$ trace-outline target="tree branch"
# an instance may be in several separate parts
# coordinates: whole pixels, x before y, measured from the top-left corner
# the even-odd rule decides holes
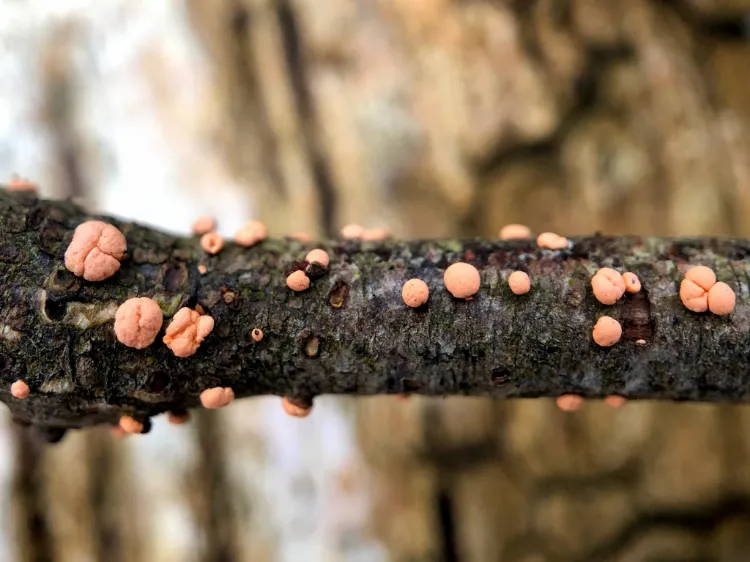
[[[569,251],[540,250],[533,241],[464,240],[367,242],[340,240],[321,244],[331,254],[331,266],[306,292],[294,293],[285,286],[285,273],[315,245],[294,240],[268,240],[250,249],[230,244],[216,256],[205,255],[196,238],[181,238],[109,218],[127,237],[128,253],[118,274],[104,282],[89,283],[65,270],[63,256],[76,225],[93,217],[72,203],[37,200],[31,193],[0,192],[0,397],[17,421],[36,425],[54,438],[65,428],[116,422],[125,413],[142,420],[165,411],[181,411],[199,405],[199,393],[208,386],[231,386],[238,397],[271,394],[309,399],[320,394],[418,393],[428,395],[460,394],[502,397],[539,397],[573,393],[593,398],[617,393],[628,398],[718,401],[749,401],[750,316],[747,301],[750,241],[730,239],[577,238]],[[148,349],[138,350],[117,343],[112,322],[118,305],[133,296],[150,296],[160,304],[167,320],[181,307],[200,305],[215,319],[215,328],[193,357],[178,358],[158,339]],[[738,292],[737,309],[728,317],[691,313],[679,302],[679,283],[687,263],[709,265]],[[590,276],[602,265],[638,273],[644,289],[612,306],[603,306],[591,295]],[[442,287],[443,268],[461,259],[479,267],[483,286],[472,301],[457,301]],[[596,346],[590,334],[596,319],[607,313],[623,323],[623,339],[610,349]],[[400,286],[412,276],[425,280],[431,291],[428,304],[418,310],[404,306]],[[515,297],[506,284],[507,275],[518,268],[532,276],[532,292]],[[31,394],[25,401],[10,397],[10,385],[19,378],[29,383]],[[255,343],[249,333],[258,326],[266,336]]]

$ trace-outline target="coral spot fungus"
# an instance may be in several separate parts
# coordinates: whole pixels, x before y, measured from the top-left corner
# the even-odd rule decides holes
[[[641,289],[641,283],[637,275],[631,272],[625,272],[621,276],[625,284],[625,290],[629,293],[638,293]]]
[[[499,231],[499,236],[501,240],[522,239],[528,239],[532,238],[532,233],[531,229],[524,225],[518,224],[508,224]]]
[[[402,286],[402,297],[406,305],[413,308],[419,307],[426,303],[429,297],[429,289],[426,283],[419,279],[410,279]]]
[[[119,427],[125,432],[130,434],[135,433],[142,433],[144,429],[144,424],[136,420],[132,417],[127,415],[121,417],[119,421]]]
[[[736,296],[733,290],[726,283],[718,282],[712,286],[708,292],[708,305],[709,309],[713,314],[720,315],[726,315],[733,311],[736,300]]]
[[[213,329],[214,325],[214,321],[212,317],[206,315],[202,315],[196,311],[186,307],[179,310],[174,316],[171,323],[167,328],[163,341],[173,352],[178,357],[188,357],[192,355],[196,352],[200,345]]]
[[[321,249],[313,249],[306,256],[305,260],[310,263],[318,263],[326,268],[329,264],[329,256],[327,252]]]
[[[556,250],[567,248],[569,242],[568,239],[555,233],[549,232],[543,232],[537,238],[537,245],[541,247]]]
[[[195,234],[202,235],[208,233],[216,229],[216,221],[213,217],[209,216],[201,216],[194,221],[192,225],[192,229]]]
[[[685,307],[694,312],[701,313],[709,309],[708,296],[708,292],[716,283],[716,277],[714,272],[709,268],[705,266],[696,266],[690,268],[686,273],[684,278],[681,283],[679,292],[680,298]]]
[[[230,404],[234,400],[235,396],[233,389],[229,387],[212,387],[201,392],[200,399],[203,406],[208,409],[215,409],[224,407]]]
[[[120,262],[124,257],[127,247],[124,235],[115,227],[101,221],[88,221],[79,225],[75,230],[73,238],[65,254],[65,267],[75,275],[92,282],[101,281],[115,274],[120,268]]]
[[[608,395],[603,400],[605,404],[611,407],[616,408],[620,408],[626,405],[627,399],[621,396],[615,395]]]
[[[234,241],[241,246],[250,247],[264,240],[267,235],[267,231],[266,227],[262,222],[255,220],[246,223],[237,230],[234,235]]]
[[[598,270],[591,280],[591,284],[594,295],[602,304],[609,305],[615,304],[623,295],[626,290],[626,284],[621,275],[613,269],[604,267]]]
[[[161,328],[163,321],[163,314],[157,303],[148,297],[138,297],[129,299],[119,306],[115,315],[114,330],[118,340],[126,346],[142,349],[152,344]]]
[[[612,346],[619,341],[622,335],[622,327],[618,321],[608,316],[601,316],[598,320],[593,329],[592,336],[594,340],[599,346],[606,347]]]
[[[310,282],[309,278],[304,271],[299,270],[293,272],[287,277],[286,282],[287,286],[294,291],[298,292],[303,291],[309,288]]]
[[[20,399],[24,399],[30,395],[30,389],[27,383],[21,380],[16,380],[11,386],[11,393],[14,398]]]
[[[584,400],[581,396],[574,394],[566,394],[559,396],[555,399],[557,407],[561,410],[567,412],[571,412],[579,410],[582,407]]]
[[[258,328],[254,328],[251,333],[251,337],[255,342],[259,342],[263,339],[264,335],[262,330]]]
[[[365,232],[364,227],[356,224],[348,224],[341,229],[341,236],[346,239],[357,239],[362,238]]]
[[[480,276],[478,270],[473,265],[463,262],[458,262],[451,265],[445,270],[444,277],[444,283],[448,291],[456,298],[469,300],[476,294],[480,287]]]
[[[312,409],[312,405],[307,406],[297,403],[297,401],[291,401],[288,397],[283,397],[281,402],[284,412],[288,415],[294,417],[302,418],[306,417],[311,413]]]
[[[525,272],[519,271],[515,271],[508,277],[508,283],[513,293],[517,295],[522,295],[528,293],[531,287],[530,277]]]
[[[224,245],[224,240],[222,236],[216,233],[210,232],[205,234],[201,237],[200,242],[202,249],[207,253],[213,255],[217,254],[223,249]]]

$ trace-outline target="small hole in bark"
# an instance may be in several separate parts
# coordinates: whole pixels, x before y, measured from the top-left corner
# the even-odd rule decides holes
[[[164,391],[167,386],[169,382],[169,378],[167,374],[161,371],[156,371],[151,377],[148,386],[150,392],[157,393]]]
[[[493,383],[500,385],[504,384],[510,380],[510,374],[507,368],[503,367],[497,367],[492,369],[492,379]]]
[[[412,379],[404,378],[401,380],[402,392],[407,393],[418,392],[421,388],[422,385],[417,381]]]
[[[321,277],[327,272],[327,267],[322,265],[319,263],[311,263],[306,267],[305,272],[309,277],[313,279]]]
[[[66,429],[64,428],[44,426],[34,426],[34,433],[37,437],[37,438],[43,442],[52,444],[60,442],[66,434]]]
[[[329,302],[333,308],[340,308],[345,306],[349,291],[348,285],[342,280],[338,280],[332,289],[329,294]]]
[[[180,292],[182,289],[187,276],[187,272],[183,264],[179,263],[174,264],[170,264],[167,268],[164,275],[164,286],[167,292]]]
[[[67,311],[67,303],[63,301],[54,301],[49,298],[45,300],[44,307],[44,312],[49,319],[56,322],[60,322],[65,318]]]
[[[320,343],[318,338],[315,335],[308,337],[305,343],[304,349],[305,353],[308,357],[316,357],[319,352],[319,345]]]
[[[313,399],[306,397],[297,396],[295,397],[287,397],[287,400],[292,404],[301,408],[308,409],[313,406]]]

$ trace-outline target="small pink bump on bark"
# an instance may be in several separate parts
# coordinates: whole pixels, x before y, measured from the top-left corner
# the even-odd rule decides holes
[[[385,240],[389,235],[389,231],[383,228],[373,228],[369,229],[365,229],[361,236],[362,239],[366,241],[376,241]]]
[[[477,293],[480,287],[480,276],[478,270],[473,265],[463,262],[458,262],[451,265],[445,270],[444,277],[444,283],[448,291],[456,298],[469,300]]]
[[[685,278],[688,279],[700,287],[705,291],[709,291],[712,286],[716,283],[716,278],[715,274],[711,268],[704,266],[694,266],[687,270],[685,274]]]
[[[121,439],[128,435],[128,434],[123,428],[118,425],[113,427],[110,430],[112,436],[118,439]]]
[[[163,323],[163,314],[158,304],[150,298],[143,297],[129,299],[119,306],[115,316],[114,330],[118,340],[126,346],[138,349],[142,349],[152,344],[161,328]]]
[[[717,282],[712,286],[708,292],[708,305],[709,309],[713,314],[720,315],[726,315],[730,313],[734,310],[736,299],[735,293],[730,286],[723,282]]]
[[[615,395],[608,395],[603,400],[605,404],[611,407],[616,408],[620,408],[626,405],[627,399],[621,396]]]
[[[531,287],[530,277],[525,272],[519,271],[515,271],[508,277],[508,283],[513,293],[517,295],[522,295],[528,293]]]
[[[212,387],[201,392],[200,399],[203,406],[208,409],[215,409],[224,407],[230,404],[234,400],[235,396],[234,391],[229,387]]]
[[[298,292],[303,291],[309,288],[310,280],[303,270],[299,270],[292,273],[287,277],[286,282],[287,286],[294,291]]]
[[[168,415],[168,423],[175,425],[181,425],[187,423],[190,419],[190,415],[188,412],[182,413],[176,413],[170,412]]]
[[[119,421],[119,427],[127,433],[130,434],[135,434],[143,432],[144,427],[143,423],[139,422],[130,416],[122,416]]]
[[[203,275],[207,273],[207,269],[206,266],[201,264],[202,265],[198,265],[198,270],[201,275]]]
[[[424,281],[415,278],[407,281],[402,288],[402,297],[406,305],[413,308],[416,308],[425,304],[429,297],[429,289],[427,285]]]
[[[253,220],[246,223],[235,232],[234,241],[238,244],[247,247],[252,246],[262,241],[266,238],[267,232],[266,226],[260,221]]]
[[[509,224],[500,229],[499,236],[501,240],[519,239],[529,239],[533,237],[531,229],[524,225],[518,224]]]
[[[359,239],[363,237],[365,230],[362,226],[355,224],[348,224],[341,229],[341,236],[346,239]]]
[[[574,394],[566,394],[559,396],[555,399],[557,407],[561,410],[565,412],[571,412],[579,410],[582,406],[584,401],[582,397],[578,395]]]
[[[647,343],[645,339],[639,339],[635,341],[636,344],[641,345],[645,345]]]
[[[621,276],[625,284],[625,290],[629,293],[638,293],[641,289],[641,284],[639,279],[635,273],[629,272],[625,272]]]
[[[214,255],[218,253],[223,249],[224,245],[224,240],[222,236],[216,233],[210,232],[205,234],[201,237],[200,242],[202,248],[205,252],[209,254]]]
[[[20,399],[24,399],[30,395],[30,389],[27,383],[21,380],[16,380],[11,386],[11,393],[14,398]]]
[[[609,305],[615,304],[623,295],[626,289],[626,284],[621,275],[613,269],[604,267],[598,270],[591,280],[591,284],[594,295],[602,304]]]
[[[192,229],[194,233],[200,235],[208,233],[216,229],[216,220],[212,216],[201,216],[194,221],[192,225]]]
[[[708,308],[708,292],[693,281],[685,277],[680,284],[679,296],[683,304],[687,309],[697,313],[705,312]]]
[[[302,418],[306,417],[310,414],[312,410],[312,406],[306,407],[296,404],[291,401],[286,397],[282,397],[282,407],[285,413],[290,416],[295,417]]]
[[[312,263],[316,262],[325,267],[329,266],[329,256],[327,252],[321,249],[314,249],[309,252],[305,258],[307,262]]]
[[[302,242],[309,242],[313,239],[306,233],[302,232],[296,232],[291,235],[291,237]]]
[[[8,189],[12,191],[32,191],[36,192],[38,190],[38,186],[34,183],[27,179],[23,178],[19,176],[13,176],[8,184]]]
[[[263,331],[258,328],[254,328],[251,333],[251,335],[252,339],[256,342],[260,342],[263,338],[264,336]]]
[[[179,310],[174,316],[170,324],[167,328],[163,341],[172,351],[178,357],[188,357],[192,355],[196,352],[200,345],[213,329],[214,325],[214,321],[212,317],[206,315],[202,315],[197,311],[184,307]]]
[[[608,316],[601,316],[598,320],[593,329],[592,334],[594,340],[599,346],[606,347],[612,346],[618,342],[622,335],[622,327],[618,321]]]
[[[568,239],[552,232],[543,232],[537,238],[537,244],[541,247],[556,250],[565,249],[568,245]]]
[[[73,238],[65,254],[65,267],[76,276],[82,277],[89,282],[101,281],[115,274],[119,269],[127,248],[125,237],[117,228],[101,221],[88,221],[81,224],[76,228]]]

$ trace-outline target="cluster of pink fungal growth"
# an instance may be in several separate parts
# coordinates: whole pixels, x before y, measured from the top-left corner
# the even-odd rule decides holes
[[[601,316],[598,320],[593,329],[592,336],[594,340],[599,346],[606,347],[612,346],[618,342],[622,335],[622,327],[618,321],[608,316]]]
[[[312,405],[302,405],[295,401],[290,400],[288,397],[283,397],[281,403],[283,409],[286,414],[293,417],[303,418],[308,416],[312,410]]]
[[[543,232],[537,238],[537,245],[544,248],[555,250],[565,249],[569,243],[568,239],[555,233],[549,232]]]
[[[194,234],[201,235],[214,231],[216,227],[216,221],[214,217],[208,216],[201,216],[194,221],[192,225],[192,229]]]
[[[455,298],[469,300],[477,293],[480,287],[480,276],[477,268],[470,264],[463,262],[458,262],[449,266],[444,273],[444,283],[446,288]]]
[[[11,384],[11,394],[14,398],[19,399],[24,399],[28,397],[30,393],[30,389],[27,383],[21,380],[18,380]]]
[[[429,289],[427,285],[424,281],[415,278],[407,281],[402,288],[402,297],[405,304],[412,308],[416,308],[425,304],[429,297]]]
[[[213,232],[210,232],[203,235],[200,240],[201,247],[207,254],[215,255],[219,253],[224,247],[225,242],[223,237],[217,233]]]
[[[255,342],[259,342],[263,339],[264,335],[262,330],[258,328],[254,328],[251,333],[251,337]]]
[[[163,314],[157,303],[151,299],[146,297],[129,298],[118,309],[115,316],[114,330],[118,340],[125,345],[138,349],[146,348],[154,342],[163,324]]]
[[[172,351],[178,357],[188,357],[194,354],[204,340],[211,332],[214,326],[214,321],[212,317],[207,315],[202,315],[198,312],[186,307],[179,310],[174,316],[171,323],[167,328],[163,341]]]
[[[727,315],[734,309],[736,298],[734,291],[726,283],[717,282],[715,274],[711,269],[705,266],[694,266],[687,271],[681,283],[679,292],[682,303],[691,311],[699,313],[709,310],[716,315]]]
[[[390,233],[384,228],[375,228],[367,229],[357,224],[348,224],[341,229],[340,233],[343,238],[348,239],[361,239],[367,241],[377,241],[387,239]]]
[[[201,402],[204,408],[211,409],[216,409],[224,407],[232,403],[235,397],[233,389],[229,387],[212,387],[201,392],[200,397]]]
[[[119,421],[119,426],[125,433],[129,434],[133,434],[142,433],[144,429],[144,424],[138,421],[130,416],[126,415],[121,417]]]
[[[13,176],[9,181],[7,186],[9,190],[14,191],[30,191],[35,192],[38,190],[38,186],[34,183],[27,179],[19,176]]]
[[[567,394],[559,396],[555,399],[557,407],[564,412],[572,412],[580,410],[584,403],[584,399],[582,396],[575,394]],[[615,395],[608,395],[603,400],[605,405],[615,408],[623,408],[627,403],[627,399],[621,396]]]
[[[517,295],[522,295],[528,293],[531,287],[531,282],[529,276],[525,272],[519,271],[515,271],[509,276],[508,281],[509,286],[512,292]]]
[[[310,242],[312,239],[307,233],[303,232],[296,232],[291,235],[291,238],[295,239],[302,242]]]
[[[305,260],[310,263],[317,263],[325,267],[328,267],[330,260],[329,256],[327,252],[321,249],[313,249],[306,256]]]
[[[170,412],[168,415],[168,423],[175,425],[180,425],[184,424],[188,422],[190,418],[190,414],[187,412],[182,413],[178,413]]]
[[[532,233],[531,229],[524,225],[518,224],[508,224],[499,231],[499,237],[501,240],[522,239],[532,239]]]
[[[287,275],[286,283],[289,288],[296,292],[304,291],[309,288],[310,284],[310,279],[303,270],[298,270],[293,272],[288,276]]]
[[[75,275],[92,282],[101,281],[115,274],[119,269],[127,248],[125,237],[117,228],[101,221],[94,220],[82,223],[76,229],[72,240],[65,254],[65,267]]]
[[[623,296],[626,291],[626,284],[622,276],[616,270],[605,267],[598,270],[591,280],[591,285],[595,298],[604,305],[613,305]]]
[[[262,222],[255,220],[246,223],[237,230],[234,235],[234,241],[241,246],[250,247],[264,240],[267,235],[267,231],[266,227]]]

